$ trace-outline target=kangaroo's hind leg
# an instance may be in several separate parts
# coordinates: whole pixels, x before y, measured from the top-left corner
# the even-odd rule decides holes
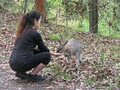
[[[80,52],[77,52],[76,55],[76,66],[74,67],[79,68],[80,64]]]

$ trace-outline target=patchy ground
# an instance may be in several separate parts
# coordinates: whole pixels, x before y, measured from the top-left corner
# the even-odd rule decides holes
[[[15,37],[15,32],[16,26],[20,17],[20,15],[7,12],[0,12],[0,63],[0,86],[1,90],[52,90],[90,90],[101,89],[105,90],[108,89],[119,90],[120,88],[120,39],[107,37],[103,37],[99,35],[95,35],[87,32],[72,31],[71,29],[66,29],[65,27],[56,25],[49,24],[45,24],[41,26],[40,31],[45,41],[45,43],[51,50],[56,51],[56,50],[58,43],[56,39],[57,36],[62,37],[61,39],[63,42],[70,38],[74,38],[78,39],[81,43],[82,47],[82,60],[86,60],[86,62],[80,66],[80,67],[79,71],[67,71],[62,72],[61,69],[63,67],[61,57],[53,57],[52,61],[50,63],[45,70],[42,71],[41,74],[45,74],[49,77],[46,81],[42,82],[33,83],[22,80],[19,79],[14,76],[14,72],[10,69],[9,64],[9,59],[11,52],[13,48]]]

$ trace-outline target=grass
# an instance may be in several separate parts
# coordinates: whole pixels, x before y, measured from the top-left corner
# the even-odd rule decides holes
[[[70,80],[73,76],[68,72],[62,72],[61,68],[63,68],[61,66],[53,65],[49,67],[46,67],[44,70],[44,72],[50,73],[51,72],[55,75],[56,75],[57,78],[61,79],[61,78],[66,81],[66,80]]]
[[[89,78],[91,77],[86,76],[86,80],[85,81],[86,85],[93,85],[95,82],[94,78]]]
[[[115,31],[113,28],[112,30],[112,26],[108,26],[108,24],[104,21],[106,20],[99,20],[98,29],[98,33],[104,36],[116,37],[120,38],[120,31]]]
[[[52,39],[50,40],[58,40],[59,39],[59,35],[57,34],[52,34],[48,36]]]

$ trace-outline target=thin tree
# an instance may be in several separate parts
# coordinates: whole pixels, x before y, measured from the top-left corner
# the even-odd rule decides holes
[[[115,23],[115,27],[116,31],[120,31],[119,23],[120,21],[120,0],[115,0],[115,3],[117,7],[114,13],[116,16],[113,16],[117,18],[115,18],[117,22]]]
[[[4,7],[3,8],[1,4],[0,6],[0,11],[7,11]]]
[[[98,0],[90,0],[89,5],[89,28],[90,32],[95,33],[99,32],[98,31],[98,8],[97,3],[98,5]]]
[[[27,4],[28,0],[25,0],[24,12],[25,14],[26,12]]]
[[[42,22],[46,22],[47,9],[46,8],[46,0],[34,0],[35,2],[35,10],[41,13],[42,17]]]

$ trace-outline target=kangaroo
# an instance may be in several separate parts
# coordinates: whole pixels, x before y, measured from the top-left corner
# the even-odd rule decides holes
[[[70,61],[71,57],[71,55],[75,55],[76,57],[76,66],[74,67],[78,68],[80,64],[81,54],[81,47],[79,41],[75,39],[71,39],[67,41],[66,41],[63,45],[59,39],[60,46],[58,48],[57,52],[60,52],[58,53],[63,52],[64,54],[64,58],[65,56],[66,63],[71,63],[71,59]]]

